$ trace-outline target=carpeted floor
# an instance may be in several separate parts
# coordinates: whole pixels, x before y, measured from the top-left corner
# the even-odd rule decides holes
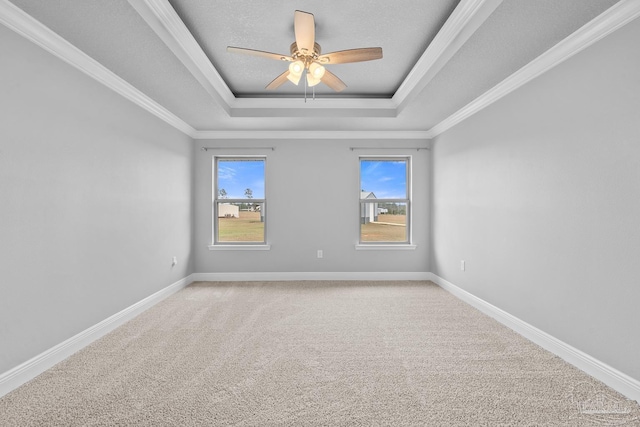
[[[236,425],[240,426],[301,425],[477,426],[552,425],[640,425],[640,406],[462,302],[430,282],[250,282],[200,283],[189,286],[0,400],[0,426],[91,426],[110,425],[145,426]]]

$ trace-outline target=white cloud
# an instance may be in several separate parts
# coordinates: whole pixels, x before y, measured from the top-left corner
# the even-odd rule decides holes
[[[236,173],[235,169],[229,167],[223,166],[219,166],[218,169],[218,179],[221,181],[233,181],[234,177],[235,177]]]

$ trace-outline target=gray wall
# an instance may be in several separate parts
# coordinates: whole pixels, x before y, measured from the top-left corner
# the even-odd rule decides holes
[[[194,252],[196,261],[196,271],[202,273],[241,272],[429,272],[429,206],[429,152],[424,150],[350,150],[349,146],[402,147],[427,146],[424,141],[263,140],[246,141],[197,141],[197,147],[214,146],[275,147],[275,151],[265,150],[236,150],[196,151],[196,232]],[[267,190],[268,240],[271,245],[271,251],[208,251],[212,232],[212,157],[217,154],[267,154]],[[358,241],[359,225],[359,207],[358,156],[369,154],[408,154],[412,156],[413,168],[413,236],[418,248],[414,251],[356,251],[354,245]],[[324,258],[318,260],[315,252],[319,249],[324,250]]]
[[[0,210],[0,374],[191,273],[193,269],[191,258],[193,199],[192,173],[193,161],[192,140],[10,30],[0,25]],[[178,256],[178,266],[171,268],[171,258]]]
[[[640,58],[638,51],[640,20],[636,20],[437,138],[433,149],[433,244],[432,271],[456,285],[635,378],[640,380],[640,318],[638,311],[640,288]],[[466,272],[459,271],[462,258],[466,261]]]

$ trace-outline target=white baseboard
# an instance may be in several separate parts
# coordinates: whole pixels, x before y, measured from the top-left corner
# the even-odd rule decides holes
[[[601,381],[610,387],[631,399],[640,402],[640,381],[633,378],[533,326],[458,287],[435,274],[430,273],[430,280],[460,299],[474,307],[533,342],[560,357],[572,365]]]
[[[194,273],[157,292],[16,367],[0,375],[0,397],[8,393],[123,324],[164,299],[196,281],[280,281],[303,280],[430,280],[457,297],[542,347],[558,356],[633,400],[640,401],[640,381],[629,376],[498,308],[460,288],[433,273],[423,272],[268,272],[264,273]]]
[[[424,272],[268,272],[266,273],[194,273],[174,283],[76,335],[4,373],[0,374],[0,397],[6,394],[50,368],[138,315],[167,297],[177,292],[195,281],[280,281],[303,280],[426,280],[430,279],[430,273]]]
[[[192,283],[192,274],[149,296],[93,326],[6,372],[0,375],[0,397],[6,394],[50,368],[133,318],[154,305]]]
[[[432,273],[424,272],[243,272],[236,272],[234,273],[195,273],[192,275],[193,281],[284,281],[307,280],[366,280],[370,281],[393,280],[429,280]]]

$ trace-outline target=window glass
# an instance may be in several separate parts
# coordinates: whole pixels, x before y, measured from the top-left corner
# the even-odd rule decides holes
[[[361,228],[360,232],[362,242],[405,242],[408,240],[407,233],[407,224],[406,203],[364,203],[360,206],[364,213],[361,216]]]
[[[217,183],[218,191],[224,194],[224,198],[231,199],[248,199],[246,198],[264,199],[265,189],[265,163],[264,159],[237,159],[219,158],[217,170]]]
[[[219,202],[217,206],[218,218],[217,217],[218,233],[218,242],[224,243],[231,242],[262,242],[265,240],[264,235],[265,227],[264,218],[262,211],[263,203],[231,203]]]
[[[393,199],[407,199],[407,159],[392,160],[362,159],[360,170],[360,187],[365,194],[361,194],[361,198],[366,198],[371,195],[368,193],[374,193],[376,198]]]
[[[214,243],[228,244],[233,243],[266,243],[265,198],[265,158],[216,158],[215,164],[214,203]]]
[[[360,158],[360,165],[360,243],[408,243],[410,239],[409,226],[410,203],[409,196],[409,158]]]

